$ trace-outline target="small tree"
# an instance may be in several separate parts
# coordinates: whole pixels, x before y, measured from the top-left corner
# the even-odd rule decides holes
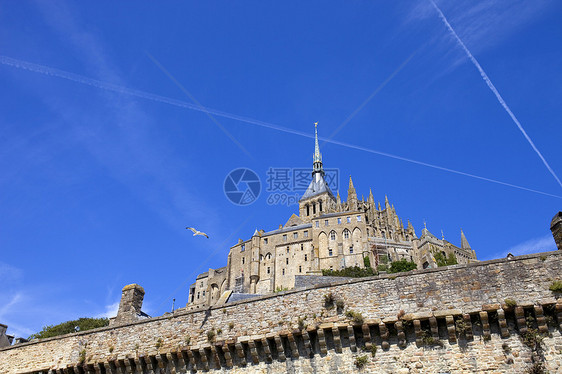
[[[435,259],[438,266],[439,267],[453,265],[459,264],[458,263],[457,259],[454,253],[450,253],[448,257],[444,254],[440,252],[434,252],[433,254]]]
[[[71,333],[78,331],[85,331],[96,328],[108,326],[110,321],[106,318],[79,318],[81,319],[64,322],[57,325],[50,325],[44,326],[40,332],[30,335],[28,339],[39,339],[52,337],[66,334]]]
[[[404,259],[402,260],[392,262],[389,271],[391,273],[405,272],[416,269],[417,265],[413,262]]]

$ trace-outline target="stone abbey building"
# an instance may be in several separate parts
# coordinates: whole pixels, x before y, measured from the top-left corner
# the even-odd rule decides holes
[[[376,204],[371,190],[367,200],[359,200],[350,176],[346,202],[341,200],[339,193],[335,197],[325,180],[322,159],[316,130],[313,163],[312,180],[299,202],[299,215],[293,214],[284,225],[273,231],[256,230],[250,240],[241,240],[229,250],[227,266],[200,274],[189,289],[188,308],[201,308],[232,301],[239,297],[247,297],[253,294],[262,295],[295,288],[295,277],[299,275],[321,274],[322,269],[339,270],[348,267],[370,265],[375,268],[380,264],[406,259],[416,263],[418,269],[437,267],[435,256],[450,258],[454,256],[460,265],[476,261],[476,256],[461,230],[461,246],[457,247],[446,240],[437,238],[424,227],[419,238],[410,222],[405,226],[386,196],[384,206]]]

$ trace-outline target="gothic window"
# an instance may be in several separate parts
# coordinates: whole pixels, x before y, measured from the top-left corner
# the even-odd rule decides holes
[[[306,215],[309,216],[310,214],[310,207],[307,203],[306,208]]]
[[[319,210],[321,213],[322,209],[322,202],[320,199],[319,204]]]
[[[350,235],[350,231],[346,229],[345,229],[343,233],[344,238],[347,239],[348,239]]]
[[[330,240],[336,240],[336,235],[335,231],[331,231],[330,234]]]
[[[313,214],[316,214],[316,203],[313,203],[312,207],[313,205]]]

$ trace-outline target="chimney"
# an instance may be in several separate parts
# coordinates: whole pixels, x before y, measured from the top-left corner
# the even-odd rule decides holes
[[[11,344],[11,339],[6,335],[7,327],[9,326],[2,324],[0,324],[0,348],[10,346]]]
[[[558,249],[558,250],[562,250],[562,211],[559,211],[553,218],[551,222],[551,226],[550,228]]]
[[[112,322],[117,324],[133,322],[139,319],[144,314],[141,310],[145,291],[139,284],[131,284],[124,287],[122,291],[122,295],[117,315]]]

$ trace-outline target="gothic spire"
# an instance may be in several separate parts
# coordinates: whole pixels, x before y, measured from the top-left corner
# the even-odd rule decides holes
[[[321,154],[320,152],[318,139],[317,128],[318,122],[315,122],[315,145],[314,162],[321,162]]]
[[[324,176],[324,174],[322,162],[322,156],[320,152],[318,138],[317,130],[318,122],[315,122],[315,151],[313,157],[313,173],[312,171],[313,180],[315,179],[319,179],[316,175]]]
[[[461,228],[461,248],[464,249],[471,250],[471,248]]]
[[[371,189],[369,190],[369,194],[368,201],[369,203],[374,205],[374,199],[373,194]]]
[[[350,210],[357,210],[357,197],[356,190],[355,190],[351,176],[350,177],[349,182],[348,193],[348,197],[347,202]]]

